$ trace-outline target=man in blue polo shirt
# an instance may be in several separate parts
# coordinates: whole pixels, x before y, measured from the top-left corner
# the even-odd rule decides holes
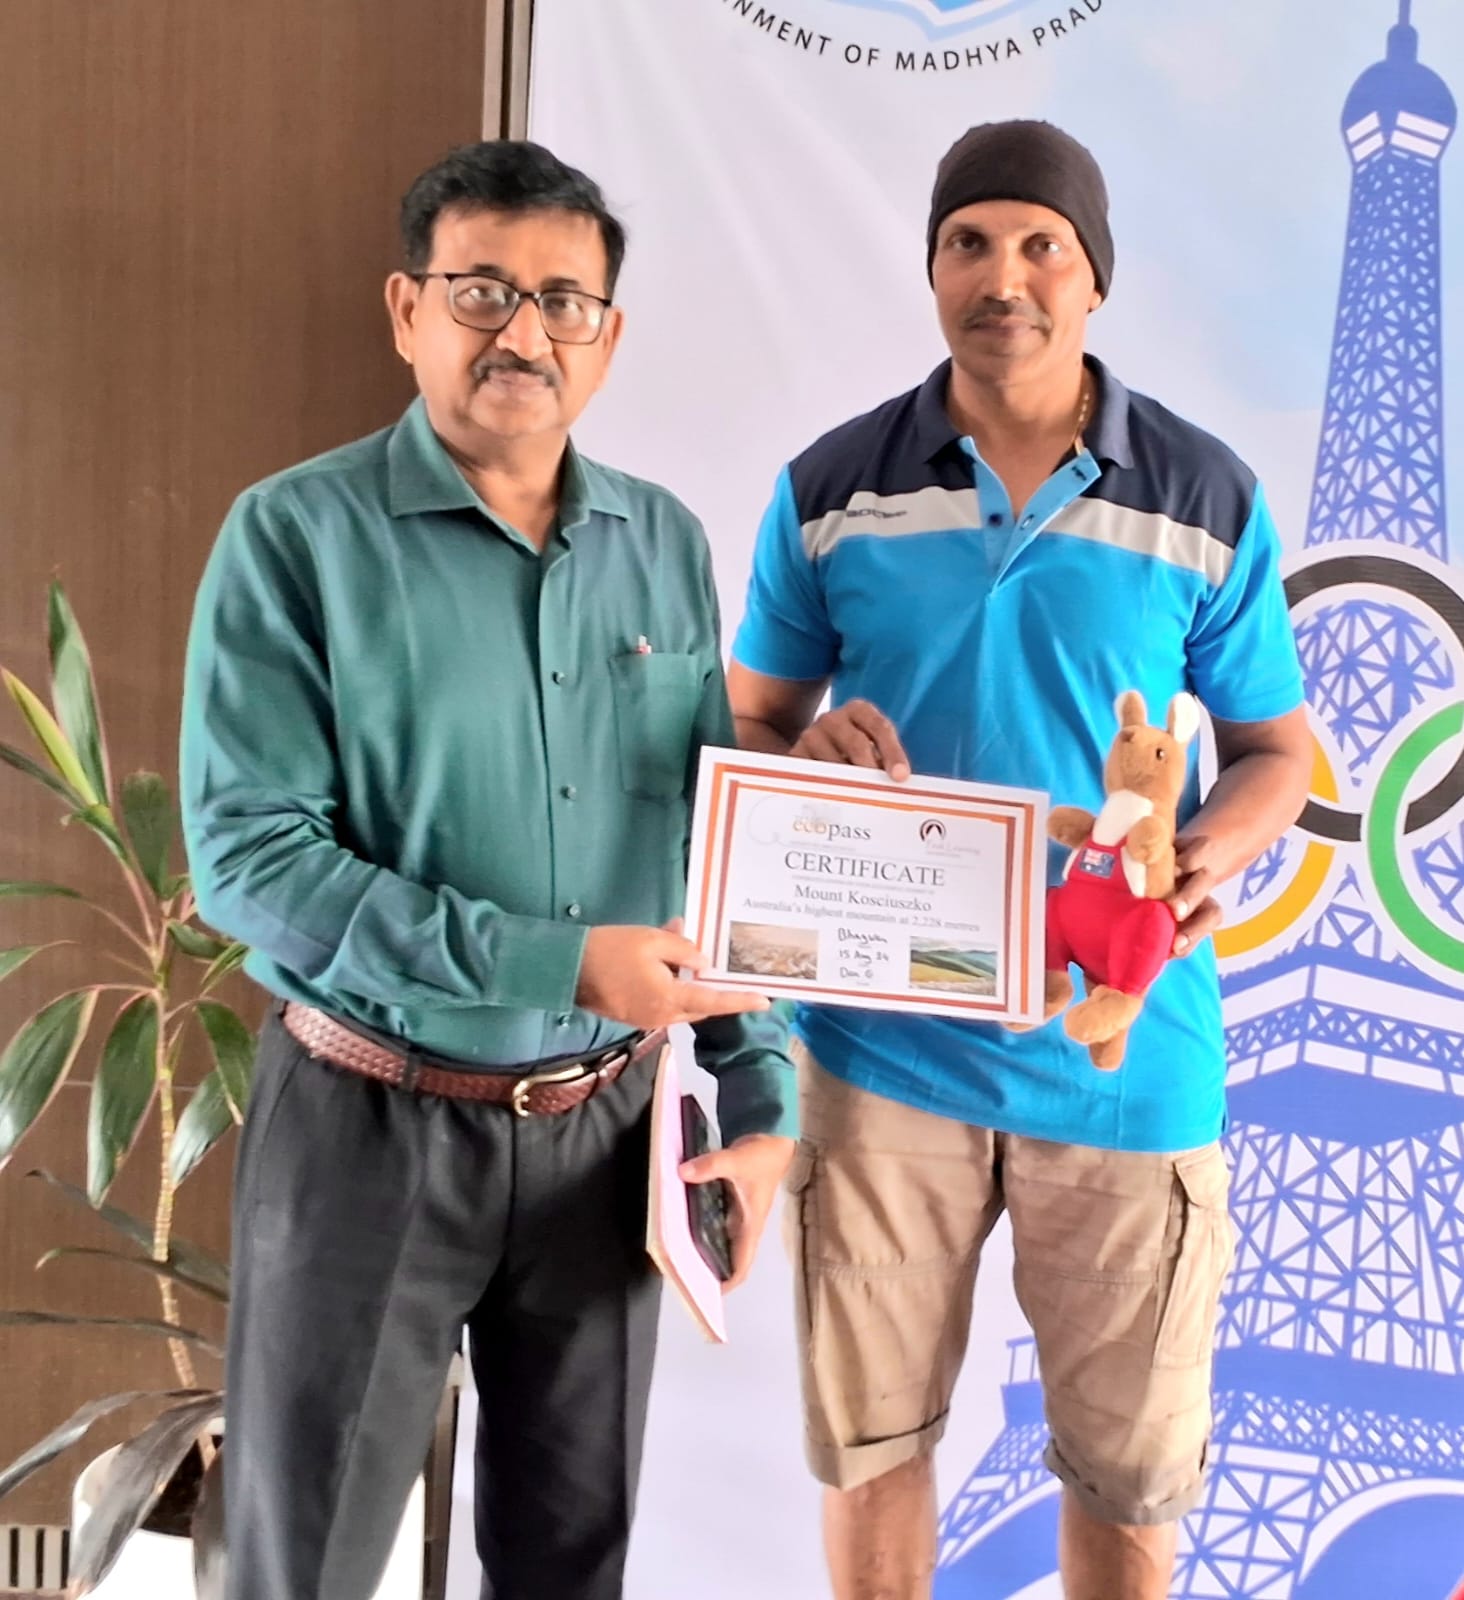
[[[1202,804],[1193,770],[1182,811],[1175,956],[1152,989],[1119,1072],[1101,1073],[1056,1022],[1022,1035],[984,1024],[829,1007],[799,1011],[804,1135],[789,1183],[809,1459],[825,1485],[825,1538],[838,1600],[901,1600],[930,1594],[936,1528],[932,1461],[966,1343],[979,1249],[1003,1208],[1012,1216],[1018,1294],[1037,1339],[1051,1439],[1047,1463],[1064,1484],[1059,1559],[1068,1600],[1163,1600],[1172,1574],[1176,1522],[1197,1500],[1208,1442],[1215,1307],[1232,1252],[1223,1154],[1224,1060],[1210,889],[1257,857],[1300,812],[1310,767],[1301,680],[1277,565],[1277,534],[1254,476],[1219,442],[1123,385],[1084,350],[1086,319],[1107,294],[1114,259],[1103,179],[1089,152],[1047,123],[1015,122],[972,128],[941,162],[929,220],[928,271],[951,358],[915,390],[825,435],[782,472],[762,529],[728,683],[744,746],[864,766],[1042,788],[1059,801],[1098,808],[1117,695],[1136,687],[1154,708],[1189,689],[1213,716],[1221,775]],[[830,683],[833,710],[814,715]]]

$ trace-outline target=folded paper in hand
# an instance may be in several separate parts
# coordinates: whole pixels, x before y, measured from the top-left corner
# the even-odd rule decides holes
[[[692,1235],[686,1184],[678,1172],[683,1156],[680,1082],[673,1047],[662,1051],[653,1098],[648,1206],[647,1249],[654,1263],[675,1290],[709,1341],[723,1344],[727,1339],[721,1281],[702,1255]]]

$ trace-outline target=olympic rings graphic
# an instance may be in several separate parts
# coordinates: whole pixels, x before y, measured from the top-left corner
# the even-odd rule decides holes
[[[1336,854],[1336,846],[1309,839],[1300,865],[1290,884],[1269,904],[1242,922],[1222,924],[1212,937],[1217,957],[1221,962],[1248,954],[1265,945],[1290,928],[1300,924],[1328,881]],[[1340,798],[1336,777],[1323,745],[1314,738],[1313,792],[1332,802]]]
[[[1290,610],[1327,589],[1360,583],[1404,593],[1427,606],[1464,648],[1464,599],[1442,579],[1403,560],[1380,556],[1356,554],[1327,558],[1292,574],[1284,584]],[[1413,833],[1444,816],[1464,795],[1464,748],[1449,771],[1428,793],[1408,807],[1403,832]],[[1296,826],[1312,836],[1344,842],[1358,842],[1362,837],[1362,814],[1319,803],[1309,800]]]
[[[1397,850],[1401,840],[1443,817],[1464,795],[1464,744],[1448,772],[1426,793],[1403,809],[1408,786],[1429,757],[1464,729],[1464,702],[1437,711],[1405,738],[1379,773],[1366,813],[1341,808],[1338,778],[1321,742],[1314,740],[1313,793],[1295,826],[1309,836],[1296,874],[1279,896],[1246,920],[1217,930],[1214,947],[1221,961],[1252,953],[1291,929],[1301,932],[1308,912],[1328,882],[1340,844],[1366,842],[1365,855],[1381,906],[1403,939],[1447,969],[1464,970],[1464,942],[1447,933],[1417,902],[1403,874]],[[1398,557],[1364,554],[1326,556],[1289,575],[1284,586],[1291,611],[1329,589],[1361,584],[1402,593],[1426,607],[1464,648],[1464,598],[1439,575]]]
[[[1366,820],[1365,836],[1367,857],[1378,897],[1392,922],[1406,940],[1442,966],[1464,973],[1464,941],[1450,934],[1420,906],[1406,883],[1398,860],[1399,816],[1409,783],[1426,760],[1446,742],[1464,732],[1464,701],[1438,710],[1405,738],[1381,773]]]

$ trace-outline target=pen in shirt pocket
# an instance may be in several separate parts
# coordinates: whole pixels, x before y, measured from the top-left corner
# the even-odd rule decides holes
[[[635,653],[639,655],[648,655],[652,654],[652,647],[646,636],[642,634],[637,637],[637,641],[635,647]]]

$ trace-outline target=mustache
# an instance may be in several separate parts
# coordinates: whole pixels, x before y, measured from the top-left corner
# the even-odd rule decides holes
[[[495,351],[486,354],[471,366],[470,375],[475,385],[482,383],[495,372],[503,372],[530,375],[538,378],[551,388],[558,388],[558,373],[553,368],[523,359],[509,351]]]
[[[1042,332],[1051,327],[1051,320],[1036,307],[1022,300],[1005,300],[986,298],[962,314],[960,320],[961,329],[971,329],[979,327],[990,321],[1015,319],[1025,321]]]

